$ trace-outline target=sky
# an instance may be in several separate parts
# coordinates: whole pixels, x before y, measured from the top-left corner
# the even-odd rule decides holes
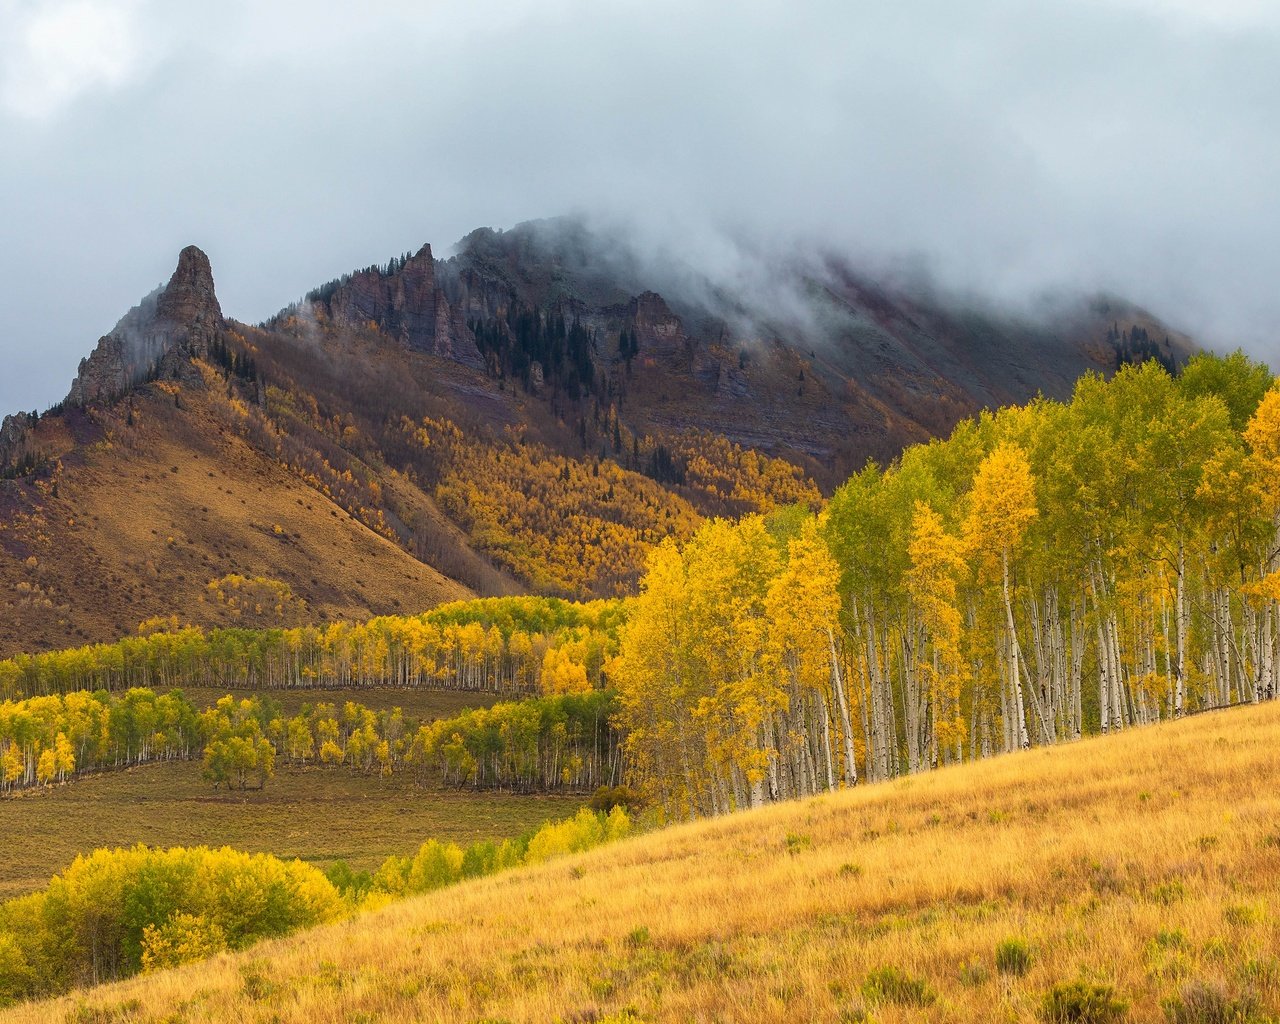
[[[733,266],[744,238],[754,252],[827,247],[867,264],[923,266],[944,285],[1013,304],[1044,294],[1107,291],[1132,299],[1212,347],[1244,349],[1280,368],[1280,0],[367,0],[359,5],[331,0],[0,0],[0,412],[45,407],[65,396],[79,360],[125,311],[171,274],[180,247],[193,242],[209,253],[224,314],[256,323],[324,280],[431,242],[439,255],[471,229],[575,212],[625,227],[643,245],[707,270]]]

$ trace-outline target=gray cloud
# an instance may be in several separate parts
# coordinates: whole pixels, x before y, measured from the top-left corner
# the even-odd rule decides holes
[[[1280,210],[1273,193],[1280,176],[1280,12],[1267,0],[1203,3],[1192,0],[973,0],[677,2],[673,0],[444,2],[164,4],[155,0],[0,0],[0,182],[4,235],[0,260],[0,410],[42,407],[64,395],[78,359],[141,296],[168,276],[181,246],[192,241],[209,251],[226,313],[257,321],[324,279],[429,241],[443,248],[472,228],[579,210],[631,226],[645,244],[729,277],[743,271],[741,252],[811,244],[838,248],[868,263],[928,266],[946,285],[1013,302],[1044,291],[1103,288],[1126,295],[1217,346],[1244,346],[1275,363],[1280,355]]]

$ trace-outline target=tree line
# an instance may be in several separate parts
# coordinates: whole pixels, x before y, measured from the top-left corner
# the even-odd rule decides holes
[[[69,781],[87,773],[159,761],[201,758],[204,778],[218,788],[263,787],[279,765],[337,767],[384,776],[407,769],[424,781],[430,778],[459,788],[582,792],[621,784],[621,741],[612,726],[613,698],[610,692],[565,693],[505,703],[431,722],[415,722],[398,709],[374,710],[353,702],[304,704],[296,714],[287,717],[268,695],[238,699],[228,694],[201,712],[178,689],[161,695],[140,687],[121,694],[82,691],[0,703],[0,793]]]
[[[547,660],[549,650],[579,667],[585,685],[603,685],[624,611],[618,601],[579,604],[554,599],[516,597],[449,603],[418,616],[384,616],[362,623],[339,622],[292,628],[218,630],[154,620],[143,624],[140,634],[109,643],[27,656],[26,653],[0,662],[0,699],[88,690],[166,689],[188,685],[263,688],[359,687],[360,686],[423,687],[514,694],[538,693],[550,669],[554,675],[558,659]],[[546,678],[546,689],[564,685]]]
[[[1188,712],[1274,698],[1280,669],[1280,390],[1268,369],[1239,355],[1195,357],[1176,377],[1154,361],[1082,378],[1068,402],[1043,399],[962,421],[946,439],[911,447],[889,467],[870,464],[844,484],[817,514],[803,503],[737,519],[707,521],[683,543],[671,537],[653,550],[636,597],[582,605],[528,598],[460,603],[420,616],[295,630],[178,632],[121,641],[129,656],[109,645],[111,680],[220,678],[264,686],[388,684],[567,693],[615,687],[626,774],[669,816],[712,813],[1184,715]],[[547,785],[564,766],[555,752],[535,770],[505,768],[488,750],[489,736],[523,730],[514,718],[495,725],[478,712],[438,737],[430,755],[455,784]],[[82,651],[0,662],[2,692],[25,693],[99,682]],[[597,752],[593,778],[616,779],[616,751]]]

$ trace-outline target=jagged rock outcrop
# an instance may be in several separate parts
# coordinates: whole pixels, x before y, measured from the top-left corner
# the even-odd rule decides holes
[[[32,417],[27,411],[5,416],[0,424],[0,472],[15,466],[25,457],[32,452]]]
[[[151,376],[187,379],[193,375],[189,357],[207,353],[210,343],[225,326],[207,255],[193,245],[181,251],[177,266],[167,286],[152,293],[126,314],[109,334],[101,338],[91,355],[82,360],[66,402],[80,406],[114,401]]]
[[[484,365],[473,336],[467,328],[464,313],[450,303],[437,284],[435,263],[430,245],[424,245],[419,251],[389,271],[375,266],[356,273],[337,284],[328,295],[320,299],[334,323],[357,327],[371,323],[409,348],[451,359],[478,368]]]

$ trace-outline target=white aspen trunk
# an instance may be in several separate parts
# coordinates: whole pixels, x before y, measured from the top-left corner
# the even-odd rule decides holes
[[[853,733],[848,703],[843,682],[837,650],[832,629],[828,627],[827,632],[831,658],[832,685],[839,716],[844,748],[844,777],[847,785],[855,785],[857,781],[857,768],[854,754]]]
[[[1029,748],[1030,743],[1026,720],[1020,664],[1021,655],[1011,601],[1009,580],[1008,555],[1007,551],[1002,553],[1002,585],[1009,641],[1009,653],[1011,690],[1016,726],[1016,737],[1018,746],[1023,749]]]
[[[877,778],[882,779],[890,778],[890,763],[891,748],[896,746],[894,732],[891,727],[892,705],[891,693],[887,694],[883,675],[880,668],[879,647],[875,619],[871,618],[868,624],[868,641],[867,645],[872,691],[873,714],[876,719],[877,745]]]
[[[1267,602],[1262,609],[1261,615],[1262,623],[1261,628],[1262,632],[1259,655],[1261,664],[1260,685],[1260,700],[1272,700],[1275,695],[1274,657],[1273,606],[1272,602]]]
[[[1015,749],[1015,728],[1009,692],[1008,678],[1002,667],[999,672],[1000,685],[999,691],[1003,737],[1003,743],[1002,752],[1008,753]],[[1007,659],[1003,649],[1008,646],[1007,636],[1000,645],[1001,650],[997,653],[1002,666]]]
[[[903,668],[903,681],[902,694],[908,765],[908,774],[915,774],[919,772],[921,759],[919,709],[920,700],[918,675],[915,664],[915,644],[916,630],[911,624],[909,615],[907,627],[902,631],[900,646]]]
[[[815,694],[819,709],[820,728],[822,735],[827,789],[833,791],[836,787],[836,782],[832,752],[830,718],[825,695],[820,691]]]

